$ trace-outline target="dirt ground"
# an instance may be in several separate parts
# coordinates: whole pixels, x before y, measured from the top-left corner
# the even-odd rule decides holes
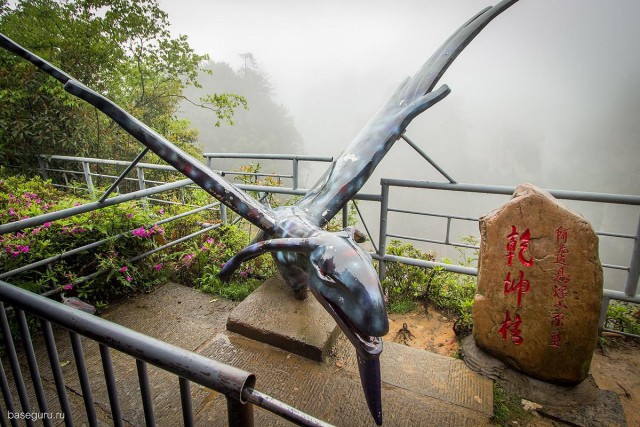
[[[624,409],[628,427],[640,427],[640,341],[627,338],[612,334],[607,334],[604,338],[604,346],[597,349],[592,360],[591,373],[597,384],[602,389],[611,390],[619,395]],[[446,356],[455,357],[459,350],[459,343],[453,331],[453,320],[431,307],[427,309],[421,309],[405,314],[389,314],[390,326],[389,333],[384,339],[393,341]]]

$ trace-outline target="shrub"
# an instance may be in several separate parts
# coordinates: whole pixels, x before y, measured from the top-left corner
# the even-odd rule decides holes
[[[54,289],[60,289],[68,294],[75,294],[95,304],[100,304],[121,298],[129,293],[147,289],[163,279],[163,275],[153,268],[158,263],[156,255],[133,264],[128,260],[141,253],[151,250],[164,242],[164,228],[151,225],[159,220],[159,209],[151,208],[141,202],[127,202],[121,204],[45,223],[39,226],[0,236],[0,264],[4,272],[101,240],[107,240],[104,244],[96,248],[71,255],[54,263],[10,276],[7,280],[13,284],[38,293]],[[57,190],[52,184],[37,177],[9,176],[5,170],[0,169],[0,222],[7,223],[82,204],[90,201]],[[105,272],[88,280],[81,278],[98,272]],[[114,238],[121,233],[121,238]]]
[[[607,310],[607,319],[605,325],[606,328],[635,335],[640,335],[640,309],[637,304],[619,301],[611,301]]]
[[[430,269],[398,263],[387,263],[387,272],[382,284],[383,288],[388,299],[387,303],[389,312],[396,313],[404,313],[415,309],[419,301],[433,304],[437,308],[443,310],[455,318],[454,329],[457,335],[466,335],[471,332],[473,323],[472,314],[472,308],[476,290],[476,278],[472,276],[445,271],[443,267],[438,267]],[[387,254],[434,262],[435,256],[431,253],[422,251],[411,244],[393,240],[387,248]],[[460,265],[469,266],[477,262],[477,251],[474,250],[470,257],[466,250],[459,248],[460,258]],[[472,244],[476,243],[472,237],[464,237],[465,243]],[[451,263],[449,259],[444,259],[443,263]]]
[[[272,257],[268,256],[258,257],[243,263],[240,269],[232,276],[232,280],[228,283],[222,282],[217,275],[226,261],[250,243],[250,236],[246,229],[243,225],[231,225],[221,227],[215,230],[202,247],[198,254],[193,254],[189,260],[202,265],[201,273],[192,276],[192,283],[201,290],[234,300],[241,300],[245,298],[259,286],[267,278],[275,274],[275,267]],[[182,255],[183,259],[189,255]]]

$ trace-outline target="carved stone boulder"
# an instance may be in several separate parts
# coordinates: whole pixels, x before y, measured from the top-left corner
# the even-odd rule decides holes
[[[591,226],[583,217],[558,204],[551,195],[529,184],[525,184],[518,187],[509,203],[480,219],[481,239],[478,278],[478,288],[473,307],[474,323],[473,337],[479,347],[514,368],[532,377],[560,384],[576,384],[587,376],[598,338],[598,324],[602,294],[602,269],[598,255],[598,238]]]

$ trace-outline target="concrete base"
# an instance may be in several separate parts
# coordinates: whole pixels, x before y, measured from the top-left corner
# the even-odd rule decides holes
[[[310,293],[307,299],[303,301],[296,300],[291,290],[280,276],[276,276],[268,280],[241,303],[230,313],[227,323],[227,330],[237,333],[254,340],[269,344],[295,354],[317,361],[323,361],[338,335],[340,330],[333,319]]]

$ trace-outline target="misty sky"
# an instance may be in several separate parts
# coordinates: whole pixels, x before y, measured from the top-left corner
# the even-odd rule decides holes
[[[459,181],[514,185],[527,180],[544,187],[640,194],[640,119],[640,26],[640,3],[636,0],[521,0],[491,23],[458,58],[440,82],[449,84],[453,94],[414,121],[407,133]],[[236,67],[241,64],[240,53],[251,52],[270,76],[279,101],[288,108],[305,140],[306,151],[311,154],[337,155],[405,77],[413,73],[457,27],[485,6],[492,4],[490,0],[428,1],[325,1],[321,2],[238,0],[161,0],[161,7],[168,12],[174,32],[188,35],[193,49]],[[436,179],[418,163],[405,178]],[[391,163],[410,154],[399,142],[393,150]]]

